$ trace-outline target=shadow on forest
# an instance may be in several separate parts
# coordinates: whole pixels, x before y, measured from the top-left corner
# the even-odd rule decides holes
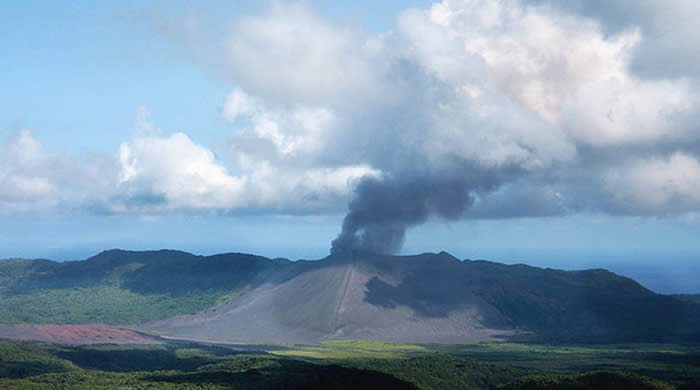
[[[152,371],[165,370],[193,371],[202,366],[219,362],[216,355],[231,357],[240,353],[239,352],[223,349],[214,349],[206,351],[212,356],[192,356],[188,357],[178,356],[174,347],[168,347],[167,349],[151,350],[129,349],[118,350],[112,349],[96,349],[84,348],[59,351],[55,355],[60,358],[68,360],[81,367],[87,369],[115,372]]]
[[[414,385],[396,378],[390,375],[374,371],[343,367],[335,365],[317,365],[301,361],[285,360],[278,360],[274,366],[252,368],[239,372],[232,372],[223,368],[219,369],[203,370],[199,372],[167,375],[151,375],[143,380],[172,383],[235,385],[237,389],[337,389],[379,388],[384,389],[418,389]]]
[[[27,361],[18,360],[16,361],[0,361],[0,378],[6,378],[17,379],[24,378],[47,373],[59,373],[71,371],[71,368],[59,362]]]

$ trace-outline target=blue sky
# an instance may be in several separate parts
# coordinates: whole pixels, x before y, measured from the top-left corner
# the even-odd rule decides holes
[[[368,176],[399,189],[447,186],[464,190],[470,200],[446,200],[429,190],[422,204],[428,223],[401,215],[389,223],[406,234],[400,253],[446,250],[462,258],[482,258],[564,268],[605,267],[634,276],[660,291],[700,291],[698,261],[700,250],[700,131],[697,127],[697,68],[692,47],[668,42],[700,41],[697,27],[670,24],[674,14],[690,13],[695,5],[683,1],[659,14],[650,3],[623,17],[614,10],[622,0],[588,7],[520,1],[466,1],[304,2],[149,2],[11,2],[0,13],[0,231],[0,257],[84,258],[106,248],[146,249],[175,248],[202,253],[241,251],[294,258],[324,257],[340,230],[350,200],[368,204],[354,186]],[[346,233],[357,243],[372,242],[368,232],[386,229],[373,219]],[[659,52],[689,66],[658,67],[646,52]]]

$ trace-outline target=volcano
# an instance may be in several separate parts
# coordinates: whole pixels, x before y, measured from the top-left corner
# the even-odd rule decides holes
[[[507,265],[485,261],[460,260],[447,253],[395,256],[350,252],[340,252],[318,261],[278,262],[279,267],[256,276],[244,290],[229,297],[227,301],[198,314],[179,316],[138,325],[136,329],[179,338],[233,342],[278,343],[315,343],[331,339],[357,339],[433,343],[462,343],[495,340],[528,339],[598,342],[651,341],[695,337],[699,318],[697,306],[670,296],[656,294],[633,280],[604,270],[566,271],[519,265]]]

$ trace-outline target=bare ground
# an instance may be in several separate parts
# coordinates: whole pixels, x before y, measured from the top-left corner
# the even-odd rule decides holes
[[[47,325],[25,325],[0,327],[0,338],[4,339],[21,340],[29,340],[46,342],[58,344],[80,345],[95,344],[158,344],[162,342],[156,338],[136,331],[103,325],[57,325],[49,324]]]

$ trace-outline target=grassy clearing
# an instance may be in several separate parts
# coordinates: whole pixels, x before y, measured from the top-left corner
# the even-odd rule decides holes
[[[288,349],[280,350],[268,350],[267,352],[279,356],[318,359],[392,359],[423,355],[434,352],[424,346],[415,344],[375,341],[363,340],[326,340],[321,342],[321,345],[286,345]]]

